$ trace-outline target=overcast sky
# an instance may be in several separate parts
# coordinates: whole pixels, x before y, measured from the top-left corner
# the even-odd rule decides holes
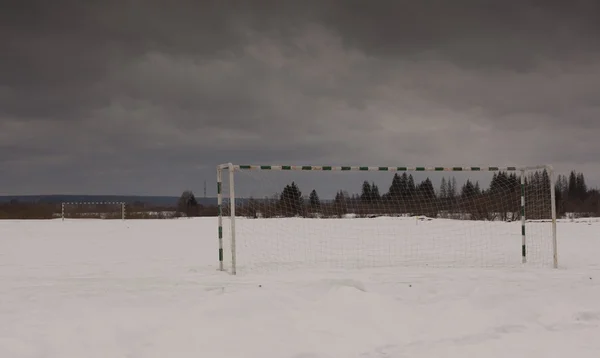
[[[178,195],[186,188],[200,193],[207,179],[209,196],[215,192],[215,166],[220,163],[367,165],[506,165],[551,164],[561,173],[574,169],[585,173],[590,186],[600,186],[600,1],[497,1],[359,0],[272,1],[120,0],[83,1],[5,0],[0,13],[0,195],[61,193]]]

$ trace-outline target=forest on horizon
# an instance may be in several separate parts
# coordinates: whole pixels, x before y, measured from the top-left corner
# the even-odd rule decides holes
[[[311,217],[338,217],[350,213],[364,216],[408,214],[435,217],[455,217],[479,220],[512,220],[519,215],[521,194],[520,179],[516,173],[496,172],[488,184],[468,179],[459,186],[455,177],[444,177],[436,189],[429,177],[417,183],[411,174],[405,172],[401,174],[396,173],[388,187],[382,190],[376,183],[365,181],[352,193],[340,189],[332,200],[321,200],[316,189],[305,190],[293,182],[288,184],[270,199],[240,198],[236,200],[237,215],[252,217],[288,217],[292,216]],[[142,197],[128,197],[110,196],[110,201],[125,201],[127,205],[127,215],[128,219],[216,216],[218,212],[215,198],[198,198],[192,191],[186,190],[178,197],[160,197],[154,202],[144,202]],[[598,190],[588,188],[584,174],[573,171],[568,175],[558,175],[555,182],[555,193],[557,218],[564,217],[566,213],[582,217],[589,216],[600,216],[600,194]],[[0,219],[48,219],[60,217],[61,211],[60,195],[51,199],[30,199],[24,202],[14,199],[0,204]],[[526,197],[526,218],[531,219],[548,219],[550,212],[550,180],[547,171],[536,171],[526,177],[525,189]],[[97,210],[99,216],[119,218],[119,211],[109,205],[100,209],[83,206],[70,209],[69,215],[90,217],[89,210]],[[227,200],[222,211],[227,214]],[[97,200],[103,196],[94,196]]]

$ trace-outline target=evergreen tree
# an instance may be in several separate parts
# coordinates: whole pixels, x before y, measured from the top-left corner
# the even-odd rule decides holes
[[[478,180],[475,184],[474,191],[476,195],[478,195],[482,194],[482,192],[480,188],[480,187]]]
[[[512,209],[511,219],[514,220],[520,216],[520,208],[521,196],[520,191],[521,193],[520,186],[520,176],[513,172],[509,177],[509,192],[510,198],[509,202]]]
[[[492,194],[496,194],[498,190],[498,174],[496,173],[494,173],[491,180],[489,188],[489,192]]]
[[[576,194],[577,198],[581,200],[585,200],[587,195],[587,187],[583,173],[578,173],[576,177]]]
[[[435,217],[437,214],[437,207],[435,190],[431,181],[429,178],[427,178],[419,184],[415,189],[416,203],[417,205],[412,210],[416,214],[420,214],[425,215],[431,217]]]
[[[184,213],[188,217],[197,216],[198,212],[198,203],[192,191],[186,190],[181,195],[178,201],[177,208],[177,214],[181,214]]]
[[[442,177],[440,187],[439,196],[441,199],[445,199],[448,197],[447,182],[445,178],[446,177]]]
[[[452,177],[451,182],[450,180],[448,184],[448,188],[447,195],[448,193],[448,198],[452,199],[456,198],[457,194],[456,184],[456,178],[454,177]]]
[[[456,187],[457,183],[455,177],[453,177],[447,181],[447,198],[446,202],[447,208],[451,214],[454,210],[457,198],[457,191]]]
[[[315,189],[313,189],[310,194],[309,197],[309,201],[312,212],[320,210],[320,208],[321,206],[319,197]]]
[[[402,196],[404,203],[405,208],[404,211],[407,212],[414,212],[418,209],[419,205],[417,197],[417,188],[414,181],[412,174],[407,175],[404,172],[403,179],[404,181],[402,191]]]
[[[557,215],[560,217],[564,215],[566,211],[567,207],[568,193],[568,178],[564,175],[558,175],[556,180],[555,187],[555,195],[557,211]]]
[[[294,181],[290,185],[286,185],[280,197],[280,205],[283,215],[288,216],[292,216],[301,215],[303,211],[303,202],[302,193]]]
[[[393,200],[397,200],[400,196],[401,188],[401,177],[397,174],[399,173],[395,173],[388,191],[388,197]]]
[[[428,177],[422,182],[420,183],[416,190],[418,196],[420,201],[425,201],[429,204],[431,202],[436,198],[435,190],[431,181]]]
[[[407,180],[406,172],[402,176],[397,173],[395,173],[388,191],[384,196],[389,203],[389,207],[392,212],[397,213],[401,212],[405,210],[403,194],[403,188]]]
[[[362,186],[361,201],[364,203],[371,203],[372,201],[372,190],[371,186],[368,181],[364,181]]]
[[[408,175],[408,176],[405,188],[406,188],[406,197],[414,197],[414,196],[416,192],[416,186],[412,174]]]
[[[466,183],[463,186],[461,190],[461,197],[464,199],[470,199],[474,197],[476,193],[474,184],[468,179]]]
[[[577,196],[578,189],[577,184],[577,179],[575,171],[571,171],[569,175],[568,186],[568,195],[567,193],[568,198],[576,198]]]
[[[569,189],[567,177],[564,175],[558,175],[556,180],[555,187],[555,193],[563,199],[567,199],[566,198],[568,194],[568,187]]]
[[[336,216],[340,217],[348,212],[348,206],[347,206],[349,198],[347,194],[343,190],[339,190],[336,194],[334,201],[334,206],[335,210],[333,211],[338,215]]]
[[[371,184],[371,194],[372,202],[376,202],[380,201],[381,197],[379,189],[377,185],[373,182]]]

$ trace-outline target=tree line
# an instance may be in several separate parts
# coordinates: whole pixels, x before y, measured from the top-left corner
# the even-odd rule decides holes
[[[340,217],[351,214],[361,217],[387,215],[423,216],[434,217],[479,220],[519,220],[521,213],[521,186],[520,177],[517,173],[497,172],[485,188],[479,182],[468,179],[459,187],[455,177],[442,178],[437,191],[429,177],[416,184],[412,174],[395,174],[387,190],[383,193],[375,183],[363,180],[359,193],[351,194],[340,189],[333,200],[321,200],[315,188],[306,197],[295,182],[286,185],[278,196],[266,199],[237,200],[236,211],[238,215],[250,217]],[[558,176],[555,187],[557,216],[562,217],[567,213],[574,213],[579,216],[600,215],[600,197],[597,190],[588,190],[583,173],[572,172],[569,176]],[[532,220],[551,219],[551,181],[547,170],[529,173],[525,179],[526,218]]]
[[[126,206],[126,219],[171,219],[181,217],[217,216],[217,207],[213,205],[201,206],[191,191],[185,190],[176,203],[163,205],[149,204],[140,201],[128,202]],[[0,204],[0,219],[11,219],[15,220],[26,219],[56,219],[61,218],[62,207],[60,203],[38,201],[26,202],[15,199]],[[65,208],[65,217],[71,219],[81,218],[92,219],[122,219],[121,209],[119,205],[95,204],[80,204],[78,205],[70,205]]]
[[[600,191],[597,189],[591,189],[587,186],[584,174],[573,171],[568,175],[558,175],[555,187],[555,192],[557,203],[557,209],[558,215],[563,216],[567,213],[571,215],[579,217],[600,216]]]
[[[395,174],[389,186],[382,191],[374,182],[363,181],[353,195],[340,189],[332,200],[321,200],[315,188],[306,196],[295,182],[286,185],[280,194],[268,199],[238,198],[236,208],[238,215],[250,217],[340,217],[350,214],[363,217],[385,215],[422,215],[433,217],[484,220],[516,220],[520,218],[520,202],[521,198],[520,177],[515,173],[498,172],[494,174],[490,182],[486,184],[469,180],[459,186],[455,177],[443,177],[437,189],[429,178],[417,183],[411,173]],[[562,218],[567,215],[577,217],[600,216],[600,191],[588,187],[583,173],[573,171],[566,175],[557,175],[555,186],[557,217]],[[216,205],[200,205],[191,191],[185,190],[175,204],[162,206],[148,205],[139,202],[127,203],[127,219],[174,218],[178,217],[217,216],[218,212]],[[529,174],[525,179],[526,218],[531,219],[550,219],[550,179],[546,170]],[[60,204],[37,202],[26,203],[14,200],[0,204],[0,219],[48,219],[60,217]],[[81,207],[70,207],[68,217],[90,217],[90,209]],[[94,208],[94,215],[107,217],[109,210]],[[111,208],[114,219],[121,218],[118,210]],[[226,204],[223,209],[223,214],[228,215]]]

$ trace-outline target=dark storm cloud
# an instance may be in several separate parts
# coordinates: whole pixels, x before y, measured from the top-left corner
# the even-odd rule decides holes
[[[579,169],[599,179],[600,123],[600,46],[599,3],[595,1],[371,1],[135,1],[58,1],[15,1],[0,10],[0,182],[4,192],[74,192],[171,193],[190,187],[198,189],[203,179],[213,180],[215,165],[222,162],[341,164],[495,165],[552,163],[560,170]]]
[[[597,50],[600,45],[597,40],[600,29],[597,20],[600,4],[595,0],[577,1],[491,1],[487,0],[455,1],[375,1],[366,6],[361,0],[340,1],[334,11],[330,11],[327,18],[342,33],[349,44],[356,45],[370,53],[411,57],[418,59],[429,58],[453,62],[458,65],[470,68],[496,66],[513,70],[528,70],[544,57],[569,58],[581,51]]]

